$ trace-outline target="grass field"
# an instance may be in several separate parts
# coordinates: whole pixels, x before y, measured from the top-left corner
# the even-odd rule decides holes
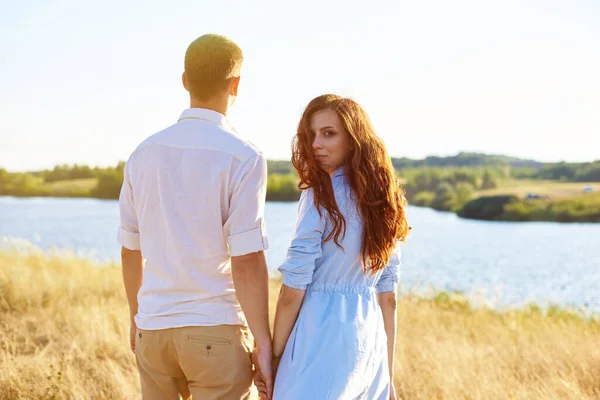
[[[398,338],[395,384],[401,399],[600,399],[600,321],[594,318],[584,319],[574,313],[552,308],[546,313],[535,307],[499,312],[483,309],[474,309],[460,297],[439,293],[434,299],[424,299],[408,294],[401,295],[398,310]],[[66,255],[54,257],[40,253],[21,254],[11,250],[0,251],[0,399],[140,399],[134,358],[128,347],[128,313],[119,269],[116,265],[95,266],[86,261]],[[273,312],[280,282],[271,281],[271,308]]]
[[[484,190],[480,190],[475,193],[475,197],[511,194],[524,198],[527,194],[531,193],[543,196],[549,196],[553,198],[571,198],[585,195],[584,188],[591,186],[595,192],[600,192],[600,182],[594,182],[587,183],[583,182],[563,182],[551,181],[529,180],[504,180],[498,182],[498,187],[494,189]]]
[[[55,196],[59,197],[68,196],[83,196],[87,194],[89,195],[96,186],[97,182],[97,178],[88,178],[84,179],[78,179],[50,182],[43,184],[43,189],[48,191],[50,196]]]

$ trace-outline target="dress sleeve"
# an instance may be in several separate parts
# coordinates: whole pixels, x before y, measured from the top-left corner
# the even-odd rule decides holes
[[[397,245],[392,254],[389,260],[387,265],[384,269],[382,274],[377,284],[377,293],[396,291],[398,290],[398,285],[400,277],[400,252],[399,245]]]
[[[283,284],[289,287],[302,290],[305,290],[312,281],[316,260],[320,258],[322,254],[322,241],[326,223],[325,217],[320,215],[314,202],[312,189],[303,190],[299,203],[297,220],[293,238],[289,246],[286,258],[284,262],[278,269],[283,275]]]

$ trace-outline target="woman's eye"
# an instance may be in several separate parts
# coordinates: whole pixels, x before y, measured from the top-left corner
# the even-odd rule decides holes
[[[335,133],[331,131],[326,131],[325,133],[324,131],[324,136],[331,136]]]

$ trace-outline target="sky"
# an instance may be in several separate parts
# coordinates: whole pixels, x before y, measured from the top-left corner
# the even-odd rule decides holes
[[[259,147],[269,159],[289,159],[291,140],[304,107],[312,98],[327,92],[353,98],[367,111],[392,156],[416,158],[451,155],[464,151],[508,155],[544,161],[588,161],[600,159],[600,2],[592,0],[415,1],[238,1],[106,1],[0,0],[0,167],[13,171],[37,170],[63,164],[114,165],[128,156],[142,140],[176,122],[182,111],[189,106],[188,94],[181,85],[184,52],[191,41],[205,33],[222,33],[238,43],[245,54],[239,96],[228,116],[240,135]]]

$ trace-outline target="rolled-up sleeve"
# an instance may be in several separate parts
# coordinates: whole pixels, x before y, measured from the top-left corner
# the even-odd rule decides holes
[[[382,274],[377,284],[377,293],[390,292],[397,292],[400,276],[400,252],[399,245],[397,245],[392,254],[389,260],[387,266],[383,270]]]
[[[120,224],[118,232],[118,242],[124,247],[131,250],[140,250],[140,236],[138,226],[138,221],[134,205],[133,190],[131,184],[129,168],[130,163],[128,162],[125,167],[124,174],[124,180],[121,189],[119,198],[120,220]]]
[[[312,190],[309,189],[302,192],[298,208],[298,216],[295,229],[291,243],[288,249],[286,258],[284,262],[278,269],[283,275],[283,284],[289,287],[302,290],[305,290],[312,281],[316,260],[322,256],[322,239],[325,226],[325,218],[320,215],[315,205]]]
[[[234,187],[230,200],[228,217],[223,227],[226,240],[229,246],[230,256],[239,256],[268,249],[268,242],[264,222],[264,213],[267,177],[267,167],[266,160],[262,154],[256,154],[248,159],[240,166],[233,183]]]

